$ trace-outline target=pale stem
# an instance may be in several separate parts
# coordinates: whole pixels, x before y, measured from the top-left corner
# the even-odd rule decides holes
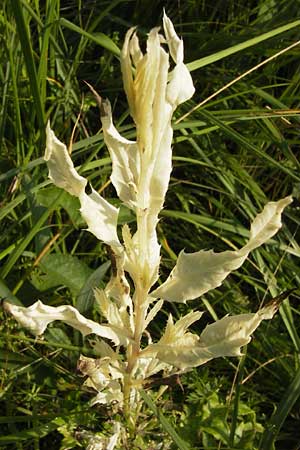
[[[147,310],[147,300],[150,287],[148,264],[149,255],[148,257],[147,228],[147,210],[143,210],[139,208],[137,211],[137,230],[139,254],[139,262],[138,279],[134,280],[135,290],[133,299],[134,307],[134,338],[133,343],[128,346],[127,351],[127,373],[124,379],[124,396],[125,412],[127,416],[129,412],[131,390],[133,382],[133,375],[140,352],[141,339],[143,331],[145,318]]]

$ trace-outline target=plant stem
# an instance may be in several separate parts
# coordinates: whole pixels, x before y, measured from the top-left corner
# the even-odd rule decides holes
[[[137,210],[137,227],[138,249],[138,265],[139,267],[137,279],[134,280],[135,290],[133,298],[134,312],[133,310],[134,333],[133,342],[128,346],[127,353],[127,372],[124,378],[124,400],[125,414],[128,422],[129,418],[132,414],[129,415],[130,409],[130,402],[132,387],[135,375],[134,373],[137,361],[139,357],[140,351],[141,340],[144,329],[145,318],[147,310],[147,300],[150,287],[149,271],[148,269],[149,265],[148,244],[147,240],[148,236],[147,227],[147,210],[139,208]]]

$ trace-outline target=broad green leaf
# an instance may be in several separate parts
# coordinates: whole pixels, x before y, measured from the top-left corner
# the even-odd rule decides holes
[[[14,444],[15,446],[19,442],[25,441],[26,440],[39,439],[47,435],[58,428],[58,425],[53,421],[47,423],[18,432],[13,433],[8,435],[0,436],[0,445]]]
[[[28,356],[21,353],[17,353],[12,351],[1,348],[0,359],[0,367],[1,367],[5,369],[16,369],[22,367],[23,367],[28,364],[33,362],[34,360],[33,358]]]
[[[78,226],[84,223],[79,211],[80,207],[79,199],[71,195],[67,192],[63,192],[62,196],[60,197],[59,202],[56,208],[64,208],[67,212],[74,226]],[[58,196],[61,191],[58,187],[51,185],[45,188],[38,191],[36,195],[37,202],[46,207],[50,207],[53,202]]]
[[[0,279],[0,296],[1,300],[4,299],[6,299],[10,301],[10,302],[21,306],[22,304],[20,300],[14,295],[8,287],[3,280]]]
[[[46,330],[46,336],[45,336],[50,345],[54,342],[54,343],[58,344],[67,345],[67,346],[72,344],[71,340],[63,329],[53,326]]]
[[[54,287],[62,285],[67,287],[72,291],[73,295],[78,295],[92,273],[92,270],[85,263],[74,256],[67,254],[51,254],[45,256],[41,261],[39,267],[39,272],[33,273],[31,280],[37,290],[44,291]],[[40,269],[44,273],[40,274]]]
[[[92,309],[94,301],[94,289],[101,287],[102,282],[105,275],[110,266],[110,262],[108,261],[103,264],[94,271],[89,277],[81,289],[77,296],[76,303],[76,307],[80,313],[85,313]]]

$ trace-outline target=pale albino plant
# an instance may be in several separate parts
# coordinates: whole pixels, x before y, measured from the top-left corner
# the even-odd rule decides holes
[[[48,124],[45,158],[49,169],[49,176],[55,185],[78,197],[81,205],[80,211],[88,226],[88,230],[111,248],[113,267],[111,278],[104,290],[95,289],[95,300],[105,321],[100,324],[86,318],[71,306],[50,307],[38,302],[27,308],[6,304],[7,308],[22,325],[28,328],[36,335],[42,335],[49,323],[59,319],[81,331],[82,335],[95,334],[97,338],[90,341],[100,358],[96,359],[80,356],[79,367],[82,373],[88,377],[84,383],[98,392],[91,404],[116,402],[127,415],[129,410],[137,412],[140,404],[139,390],[148,378],[162,371],[167,374],[186,371],[217,357],[241,355],[241,347],[249,342],[252,334],[262,320],[272,318],[277,308],[274,304],[265,307],[254,313],[226,317],[206,327],[200,336],[188,331],[188,327],[201,318],[202,312],[191,312],[175,322],[170,314],[166,328],[158,342],[153,342],[147,328],[163,305],[163,301],[182,302],[196,298],[220,285],[230,272],[239,268],[247,258],[250,251],[260,246],[274,235],[281,226],[281,212],[292,201],[291,197],[268,203],[252,222],[249,241],[240,250],[217,253],[202,250],[192,254],[181,252],[175,266],[166,281],[157,288],[153,288],[159,277],[160,251],[156,230],[159,214],[163,206],[171,171],[172,115],[177,106],[191,97],[195,93],[191,77],[183,61],[183,42],[179,39],[169,18],[163,15],[164,38],[155,27],[148,36],[146,54],[142,53],[134,28],[128,31],[121,55],[121,67],[131,115],[136,125],[136,141],[129,141],[120,135],[113,125],[110,102],[99,98],[104,139],[110,153],[112,164],[111,180],[122,203],[135,212],[136,218],[136,230],[133,236],[128,225],[123,225],[121,242],[117,233],[118,210],[95,191],[88,195],[85,190],[88,181],[77,173],[65,145],[58,140]],[[106,448],[114,448],[121,434],[118,427]],[[148,338],[148,345],[140,346],[143,334]],[[175,65],[169,71],[169,53]],[[129,277],[134,287],[132,293],[130,289]],[[133,423],[137,418],[132,414]]]

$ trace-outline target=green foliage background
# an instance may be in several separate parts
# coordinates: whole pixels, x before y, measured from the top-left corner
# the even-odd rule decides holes
[[[187,305],[166,305],[153,328],[153,334],[158,337],[169,311],[178,317],[190,308],[207,310],[198,328],[225,314],[252,311],[282,292],[299,286],[299,142],[299,112],[300,90],[299,46],[294,45],[299,38],[300,0],[215,1],[195,0],[162,1],[81,0],[1,0],[0,16],[0,296],[27,306],[39,299],[50,305],[73,304],[86,316],[94,317],[92,289],[107,281],[109,274],[108,256],[104,247],[86,232],[75,199],[51,185],[43,159],[46,122],[49,118],[57,136],[71,146],[74,163],[101,193],[114,204],[118,201],[109,182],[110,162],[100,129],[99,112],[85,81],[111,100],[117,127],[128,139],[135,136],[123,89],[118,57],[126,29],[137,24],[142,40],[151,27],[159,25],[164,7],[185,43],[185,60],[191,69],[196,91],[192,100],[180,107],[174,118],[174,167],[169,191],[159,226],[159,237],[163,250],[162,277],[166,276],[180,250],[193,251],[212,248],[216,251],[242,246],[248,234],[249,223],[266,202],[293,193],[295,202],[285,212],[283,229],[271,242],[254,252],[243,268],[229,277],[221,288]],[[260,327],[242,359],[215,360],[181,377],[182,386],[175,384],[161,396],[158,388],[146,388],[144,419],[136,439],[128,443],[128,449],[155,448],[295,450],[300,448],[299,415],[300,377],[299,297],[296,289],[284,301],[276,318]],[[0,447],[10,449],[67,449],[84,447],[83,433],[106,432],[115,410],[87,406],[92,393],[82,386],[83,379],[75,371],[79,353],[92,354],[77,332],[57,324],[49,328],[44,339],[34,339],[1,310],[0,341]],[[134,221],[129,211],[122,209],[120,223]],[[211,98],[220,89],[259,64],[257,68]],[[263,62],[289,46],[293,47],[267,62]]]

